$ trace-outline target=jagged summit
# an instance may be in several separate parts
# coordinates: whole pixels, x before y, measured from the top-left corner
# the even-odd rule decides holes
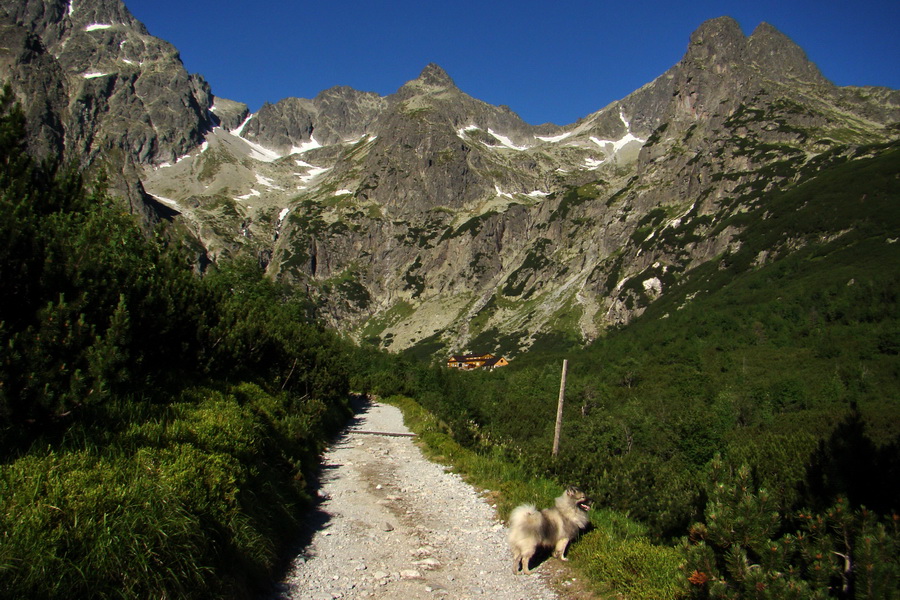
[[[435,63],[429,63],[422,71],[416,81],[435,87],[456,87],[454,82],[451,77],[447,74],[445,70]]]
[[[693,55],[717,59],[724,59],[737,56],[746,43],[746,38],[739,24],[735,19],[726,16],[705,21],[691,34],[689,47],[685,55],[689,56]]]
[[[682,63],[695,65],[702,69],[709,69],[718,74],[729,72],[736,68],[754,67],[768,79],[783,80],[796,80],[819,84],[828,83],[814,63],[809,60],[803,50],[792,40],[771,24],[764,22],[758,25],[750,36],[745,36],[737,21],[728,16],[707,20],[692,34],[690,43]]]
[[[810,61],[801,47],[771,24],[762,22],[754,31],[748,39],[748,45],[751,60],[762,68],[764,72],[776,73],[803,81],[821,84],[829,83],[814,63]]]
[[[82,29],[93,24],[104,24],[122,26],[132,29],[143,35],[147,35],[147,30],[128,10],[120,0],[15,0],[17,1],[0,3],[0,14],[5,12],[11,20],[24,26],[40,37],[45,45],[49,47],[64,39],[74,30]]]
[[[146,29],[119,0],[4,0],[0,0],[0,20],[24,29],[41,40],[43,47],[25,55],[12,66],[34,79],[46,76],[49,71],[46,65],[36,69],[37,62],[53,63],[58,80],[43,82],[46,89],[64,89],[69,98],[69,107],[59,118],[64,120],[66,139],[63,147],[56,143],[56,153],[66,152],[72,159],[89,164],[110,148],[122,149],[127,158],[141,164],[170,161],[202,143],[204,134],[212,128],[213,122],[209,114],[212,96],[208,85],[202,77],[187,73],[173,45],[148,34]],[[23,96],[19,97],[25,105],[33,105],[34,99]]]
[[[429,63],[421,72],[417,78],[407,82],[398,90],[397,94],[402,97],[415,95],[423,92],[429,94],[440,93],[446,91],[457,91],[458,89],[451,77],[447,74],[445,70],[435,63]]]

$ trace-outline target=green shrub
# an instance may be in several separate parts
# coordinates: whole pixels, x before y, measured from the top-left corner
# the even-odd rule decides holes
[[[630,600],[667,600],[683,597],[683,587],[680,583],[681,577],[678,567],[682,559],[677,549],[655,544],[648,537],[623,534],[617,528],[601,524],[604,519],[593,516],[594,529],[582,537],[573,547],[570,557],[574,562],[575,568],[585,572],[594,586],[601,592],[610,592]]]
[[[32,453],[0,466],[0,588],[15,597],[50,598],[91,597],[198,597],[243,596],[269,580],[282,552],[299,534],[302,511],[309,503],[304,476],[309,474],[325,441],[322,419],[301,415],[287,396],[274,396],[251,384],[241,384],[232,389],[190,388],[171,406],[146,408],[143,421],[133,420],[124,430],[84,449],[48,449]]]
[[[58,453],[52,451],[26,457],[4,466],[0,472],[0,518],[4,534],[0,541],[0,586],[10,597],[51,598],[89,597],[108,598],[187,596],[209,596],[215,583],[211,566],[197,565],[197,559],[214,553],[213,543],[191,506],[191,501],[178,492],[177,480],[192,481],[204,464],[197,464],[195,456],[147,451],[134,459],[100,457],[90,452]]]

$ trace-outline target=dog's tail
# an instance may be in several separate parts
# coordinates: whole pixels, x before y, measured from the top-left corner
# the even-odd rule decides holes
[[[527,530],[534,531],[540,529],[542,520],[542,516],[535,506],[528,504],[524,504],[517,507],[511,512],[509,520],[509,526],[510,530]]]

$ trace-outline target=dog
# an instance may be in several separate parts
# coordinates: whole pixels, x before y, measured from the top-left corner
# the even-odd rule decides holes
[[[589,523],[590,499],[577,487],[571,486],[554,501],[556,506],[538,511],[533,505],[525,504],[518,506],[511,512],[509,520],[509,541],[514,559],[514,572],[518,574],[520,567],[525,574],[530,574],[530,562],[539,547],[553,548],[553,555],[563,561],[567,560],[565,553],[568,546]]]

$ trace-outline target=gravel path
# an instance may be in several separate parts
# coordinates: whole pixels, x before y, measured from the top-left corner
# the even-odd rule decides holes
[[[295,558],[280,588],[280,599],[303,600],[372,598],[381,599],[434,599],[549,600],[558,598],[538,573],[529,576],[513,574],[511,554],[506,541],[506,528],[499,522],[487,501],[460,477],[425,459],[410,437],[394,437],[361,433],[374,431],[408,433],[398,408],[376,403],[364,406],[347,432],[324,455],[317,526],[302,554]]]

